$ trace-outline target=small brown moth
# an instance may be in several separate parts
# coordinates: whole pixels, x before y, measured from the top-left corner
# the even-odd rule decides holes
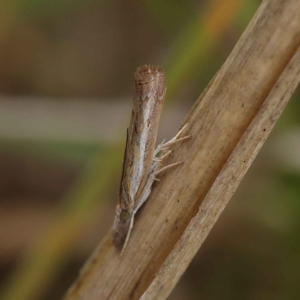
[[[161,167],[161,164],[170,153],[169,146],[188,137],[178,138],[184,129],[183,127],[174,138],[168,142],[160,144],[155,150],[156,139],[160,117],[163,107],[166,90],[165,73],[161,68],[144,65],[138,68],[135,74],[135,91],[130,125],[127,131],[127,137],[118,202],[115,219],[113,227],[113,241],[117,249],[125,249],[133,224],[135,214],[144,203],[150,195],[152,186],[156,175],[170,167],[180,164],[181,162],[175,163],[165,167]]]

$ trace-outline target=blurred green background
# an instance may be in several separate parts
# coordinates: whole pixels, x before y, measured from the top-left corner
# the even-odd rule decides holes
[[[112,225],[121,170],[126,126],[129,122],[133,92],[133,73],[138,66],[144,63],[158,65],[166,69],[168,90],[158,140],[172,137],[197,98],[228,56],[260,4],[258,0],[163,1],[151,0],[138,1],[22,0],[5,1],[1,2],[0,19],[0,274],[0,300],[37,300],[60,299],[76,277],[84,262]],[[300,94],[298,89],[233,198],[196,257],[169,298],[176,299],[300,299],[299,279],[300,259],[300,154]]]

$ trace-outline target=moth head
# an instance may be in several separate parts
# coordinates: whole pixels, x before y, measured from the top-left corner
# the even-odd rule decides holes
[[[152,97],[157,97],[158,100],[163,101],[165,94],[166,90],[165,71],[161,68],[154,66],[148,65],[144,65],[139,67],[134,75],[135,79],[135,85],[136,93],[140,96],[143,101],[148,99]]]

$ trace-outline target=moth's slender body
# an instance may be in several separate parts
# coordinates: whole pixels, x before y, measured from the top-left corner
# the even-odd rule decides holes
[[[160,144],[155,150],[156,139],[160,117],[163,107],[166,88],[164,70],[156,67],[152,67],[145,65],[137,69],[135,76],[135,92],[133,102],[133,108],[131,118],[130,125],[127,131],[127,138],[123,165],[123,169],[118,202],[113,229],[113,241],[117,249],[125,249],[133,224],[135,214],[147,199],[150,194],[153,183],[156,180],[155,175],[169,168],[180,164],[181,162],[174,163],[161,168],[162,163],[168,156],[171,152],[168,147],[189,137],[179,138],[180,133],[184,130],[185,126],[179,131],[175,137],[168,142]]]
[[[143,194],[146,183],[149,177],[153,162],[157,134],[160,117],[163,107],[166,88],[164,70],[156,67],[151,67],[146,65],[138,68],[135,74],[135,92],[133,102],[133,107],[130,124],[127,134],[127,139],[119,198],[114,226],[114,243],[117,248],[121,249],[124,244],[135,210],[143,199]]]

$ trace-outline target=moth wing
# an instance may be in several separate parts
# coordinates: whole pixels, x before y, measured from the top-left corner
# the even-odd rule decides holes
[[[127,127],[126,136],[126,142],[124,154],[123,161],[122,171],[120,185],[119,191],[118,202],[119,206],[122,207],[122,198],[123,186],[126,163],[126,158],[128,150],[128,142],[129,130]]]

